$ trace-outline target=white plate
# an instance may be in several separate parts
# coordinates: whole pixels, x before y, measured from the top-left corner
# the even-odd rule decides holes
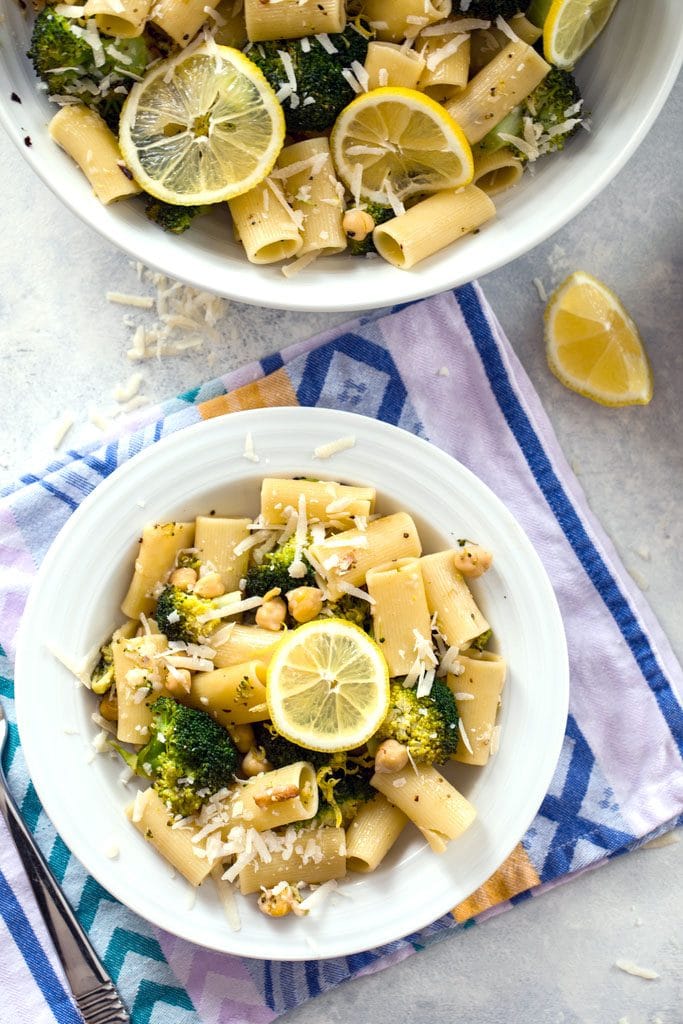
[[[26,608],[18,640],[16,687],[18,723],[31,776],[47,813],[71,851],[108,891],[142,916],[173,933],[213,949],[252,957],[296,960],[350,954],[400,937],[431,923],[469,895],[491,875],[520,840],[547,790],[561,747],[568,706],[567,651],[558,607],[546,573],[522,529],[492,492],[460,464],[429,443],[395,427],[349,413],[307,408],[248,411],[208,421],[177,433],[140,454],[104,481],[71,517],[46,556]],[[121,618],[117,609],[127,587],[140,531],[147,521],[190,518],[213,509],[228,514],[256,514],[261,477],[280,474],[324,477],[377,486],[379,511],[408,510],[415,518],[425,550],[439,550],[465,535],[476,539],[494,551],[494,567],[472,586],[510,668],[501,715],[501,750],[483,770],[461,765],[445,772],[478,808],[477,822],[440,857],[433,854],[411,826],[374,876],[351,876],[341,884],[350,898],[332,897],[313,918],[274,921],[260,914],[253,899],[239,899],[243,929],[231,933],[210,883],[201,889],[194,910],[187,912],[188,888],[125,820],[122,808],[132,800],[135,783],[126,790],[118,779],[122,763],[104,756],[87,765],[88,742],[96,730],[89,718],[96,700],[47,652],[48,643],[80,656],[106,637]],[[355,434],[356,446],[324,462],[311,457],[316,444]],[[246,431],[252,432],[260,463],[246,461],[243,454]],[[113,840],[121,851],[117,860],[107,859],[106,850]]]
[[[15,0],[0,0],[0,11],[5,13],[0,61],[0,119],[28,162],[71,210],[116,245],[147,265],[197,286],[247,303],[298,310],[356,310],[412,300],[473,280],[527,252],[569,221],[609,183],[639,145],[657,116],[675,80],[683,59],[683,1],[675,0],[621,0],[602,36],[579,64],[577,75],[592,119],[592,133],[582,131],[561,154],[541,160],[514,190],[495,199],[499,214],[481,230],[422,263],[410,272],[399,271],[378,258],[372,262],[346,257],[324,258],[288,281],[277,266],[249,265],[240,246],[233,242],[228,213],[214,213],[198,221],[182,239],[167,235],[146,220],[141,203],[124,202],[105,208],[94,197],[83,174],[49,137],[45,125],[56,109],[36,89],[36,79],[29,61],[23,56],[28,47],[31,17],[21,12]],[[21,105],[9,100],[12,91],[20,95]],[[22,140],[29,135],[33,145],[28,149]]]

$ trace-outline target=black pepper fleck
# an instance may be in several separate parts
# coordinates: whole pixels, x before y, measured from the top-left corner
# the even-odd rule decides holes
[[[31,137],[28,135],[26,136],[25,136],[23,141],[24,141],[25,146],[29,148],[32,146],[32,141]]]
[[[12,92],[10,97],[13,102],[21,104],[21,99],[17,93],[13,92]]]

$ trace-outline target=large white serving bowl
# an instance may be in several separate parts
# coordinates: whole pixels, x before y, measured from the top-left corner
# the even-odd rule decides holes
[[[124,202],[105,209],[94,197],[83,175],[49,137],[45,125],[55,109],[36,89],[34,72],[25,55],[30,33],[30,15],[23,14],[15,0],[0,0],[5,38],[0,53],[0,118],[29,163],[70,209],[116,245],[148,265],[201,288],[248,303],[297,310],[351,310],[377,307],[419,298],[472,280],[505,264],[534,247],[570,220],[608,184],[639,145],[654,121],[675,80],[683,59],[683,1],[671,0],[621,0],[603,35],[580,63],[577,73],[592,120],[592,131],[573,139],[564,154],[543,160],[513,191],[497,199],[498,216],[481,230],[422,263],[410,272],[399,271],[378,258],[370,262],[342,256],[320,260],[292,279],[286,279],[278,266],[251,266],[233,237],[228,215],[222,210],[202,219],[181,239],[165,234],[146,220],[141,202]],[[9,100],[12,91],[21,97],[21,105]],[[29,149],[23,142],[27,135],[33,141]]]
[[[19,728],[29,769],[43,806],[71,851],[108,891],[143,917],[173,933],[216,950],[253,957],[296,960],[349,954],[393,940],[429,924],[467,897],[493,873],[520,840],[548,789],[562,742],[568,706],[568,664],[563,628],[553,591],[539,559],[519,525],[493,493],[466,468],[430,444],[402,430],[357,415],[321,409],[271,409],[238,413],[190,427],[144,451],[102,483],[73,515],[49,551],[34,586],[22,622],[17,651],[16,702]],[[475,596],[495,630],[496,646],[510,664],[500,718],[502,728],[500,750],[484,769],[455,764],[443,771],[479,810],[475,824],[440,857],[431,852],[417,830],[409,826],[380,868],[373,875],[351,875],[340,884],[349,899],[335,895],[309,918],[274,920],[260,914],[253,898],[239,898],[242,930],[230,931],[211,882],[202,887],[191,913],[187,908],[189,886],[176,876],[124,817],[124,807],[133,800],[135,781],[126,788],[120,783],[121,761],[104,756],[88,762],[96,701],[47,650],[49,646],[79,657],[105,639],[120,620],[119,605],[127,588],[141,529],[146,522],[190,519],[200,513],[256,514],[262,477],[268,475],[303,475],[377,486],[379,511],[408,510],[414,517],[426,552],[443,549],[462,536],[475,538],[494,552],[493,568],[473,585]],[[356,446],[325,461],[313,458],[313,446],[350,434],[356,437]],[[260,463],[245,460],[243,455],[246,432],[251,432]],[[106,855],[113,842],[121,852],[115,861]]]

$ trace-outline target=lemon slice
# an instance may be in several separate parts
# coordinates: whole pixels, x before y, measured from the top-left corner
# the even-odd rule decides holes
[[[608,21],[618,0],[553,0],[543,26],[543,41],[544,55],[549,62],[560,68],[567,69],[573,68],[579,59],[593,43]]]
[[[571,275],[552,295],[546,308],[545,321],[546,350],[549,367],[561,382],[572,390],[603,405],[618,406],[650,403],[653,391],[651,369],[636,326],[618,298],[601,282],[586,272],[578,271]]]
[[[282,109],[273,90],[259,69],[237,50],[209,41],[158,64],[131,90],[121,113],[119,143],[122,154],[136,181],[145,191],[166,202],[178,205],[204,205],[223,201],[248,191],[264,179],[272,168],[284,141],[285,125]]]
[[[289,632],[277,647],[269,665],[267,679],[267,700],[271,719],[276,730],[292,742],[316,751],[335,752],[356,748],[366,742],[385,718],[389,703],[389,685],[388,666],[379,648],[371,638],[358,627],[344,620],[329,618],[307,623]]]
[[[462,129],[443,107],[422,93],[407,88],[383,87],[359,95],[340,114],[332,130],[331,143],[333,158],[339,176],[355,196],[359,194],[372,201],[385,203],[392,192],[399,200],[416,193],[429,193],[468,184],[473,176],[472,152]]]

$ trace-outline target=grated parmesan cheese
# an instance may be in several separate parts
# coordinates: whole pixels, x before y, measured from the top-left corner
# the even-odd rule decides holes
[[[355,446],[356,440],[354,436],[350,435],[316,447],[313,452],[313,457],[317,459],[327,459],[338,453],[349,449]]]
[[[463,720],[460,716],[458,720],[458,725],[460,736],[462,739],[463,743],[470,755],[474,755],[473,749],[464,724]]]
[[[647,980],[653,980],[657,979],[661,976],[652,969],[641,967],[631,961],[623,959],[615,961],[614,966],[620,970],[631,975]]]
[[[255,452],[252,433],[248,432],[245,439],[245,445],[243,453],[244,458],[255,463],[260,461],[259,457]]]

